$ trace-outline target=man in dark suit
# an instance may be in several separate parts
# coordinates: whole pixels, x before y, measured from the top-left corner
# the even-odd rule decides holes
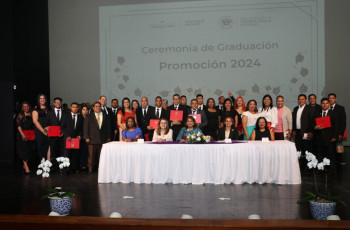
[[[302,152],[304,155],[306,150],[312,152],[312,144],[311,140],[313,136],[313,133],[315,125],[315,120],[314,111],[312,107],[306,104],[307,98],[305,94],[300,94],[298,97],[298,103],[299,105],[295,107],[292,114],[293,120],[293,136],[295,140],[295,143],[297,150]],[[306,167],[305,162],[301,162],[301,166],[302,168]]]
[[[337,142],[340,143],[342,142],[343,137],[346,127],[346,117],[345,108],[337,103],[336,93],[331,93],[327,95],[330,103],[330,108],[332,111],[336,120],[339,122],[339,126],[338,133]],[[337,168],[338,172],[342,173],[342,164],[346,164],[344,163],[343,162],[343,158],[342,154],[336,154]]]
[[[218,104],[215,108],[220,111],[223,112],[224,111],[224,107],[223,103],[225,99],[225,97],[224,96],[220,96],[218,99]]]
[[[180,104],[180,97],[178,94],[174,94],[173,97],[173,103],[172,105],[168,107],[169,113],[170,114],[171,114],[171,110],[175,110],[179,111],[179,110],[183,111],[183,115],[182,120],[175,120],[171,121],[171,127],[173,131],[173,140],[177,140],[176,139],[180,131],[184,124],[184,121],[187,117],[187,112],[186,107]]]
[[[101,105],[101,110],[103,113],[103,114],[108,116],[110,120],[111,126],[111,134],[110,139],[113,140],[115,135],[118,131],[116,123],[116,120],[114,118],[113,113],[111,108],[107,107],[107,97],[105,96],[100,96],[99,101]]]
[[[149,130],[148,128],[151,115],[150,114],[150,108],[152,108],[148,103],[148,98],[146,97],[142,97],[141,100],[141,105],[136,111],[137,122],[139,127],[142,131],[142,133],[146,141],[149,141]]]
[[[47,115],[47,126],[61,126],[61,122],[64,118],[66,116],[66,112],[63,111],[61,105],[62,107],[62,99],[59,97],[55,97],[53,101],[54,105],[54,109],[50,111]],[[50,153],[50,160],[54,159],[64,154],[64,145],[62,135],[59,137],[48,137],[49,139]]]
[[[196,98],[198,102],[198,108],[199,110],[203,110],[203,111],[207,109],[207,107],[208,106],[204,105],[204,99],[202,94],[198,94],[197,93]]]
[[[321,101],[321,108],[322,106],[321,112],[316,112],[316,118],[325,117],[330,117],[331,127],[324,128],[322,125],[315,125],[315,132],[314,136],[317,152],[317,158],[319,162],[322,162],[325,157],[331,160],[331,169],[333,170],[336,165],[335,158],[336,142],[338,138],[338,133],[339,125],[338,121],[334,115],[334,114],[330,108],[330,104],[328,98],[323,98]]]
[[[64,143],[67,141],[71,141],[72,138],[76,138],[80,141],[83,135],[83,125],[84,121],[83,117],[79,114],[78,115],[79,108],[78,103],[74,102],[71,105],[70,110],[71,112],[67,114],[66,115],[62,120],[61,125],[61,131],[62,129]],[[65,157],[69,157],[70,161],[70,170],[76,172],[79,170],[80,163],[79,161],[80,157],[80,153],[79,149],[67,149],[65,145],[65,151],[64,155]]]
[[[309,104],[311,107],[315,107],[314,108],[315,113],[320,113],[322,109],[321,106],[322,105],[317,104],[317,98],[315,94],[309,94],[308,97]]]
[[[180,98],[180,104],[186,107],[186,111],[187,110],[191,108],[188,104],[187,106],[187,97],[184,95],[183,94]]]
[[[117,125],[117,115],[120,108],[119,109],[119,104],[118,99],[115,99],[115,98],[111,100],[111,104],[112,118],[111,120],[112,132],[113,139],[110,140],[114,141],[119,141],[119,133]]]
[[[158,95],[155,99],[155,107],[151,107],[149,108],[150,114],[150,119],[157,119],[164,118],[169,120],[169,110],[164,110],[162,107],[162,98],[159,96]],[[149,126],[147,126],[147,128],[149,131],[149,136],[151,142],[153,138],[154,129]]]
[[[198,107],[198,103],[197,99],[192,99],[190,104],[191,106],[191,108],[187,109],[187,114],[188,112],[189,116],[191,115],[196,116],[196,114],[200,114],[201,116],[201,123],[198,123],[196,117],[195,119],[198,124],[198,126],[205,134],[205,128],[208,123],[208,122],[205,111],[201,110],[200,111]]]
[[[101,106],[100,102],[95,102],[93,105],[93,112],[87,115],[84,121],[83,131],[84,137],[88,145],[89,156],[88,159],[88,168],[90,173],[94,170],[98,168],[99,159],[101,150],[103,144],[110,141],[111,129],[110,118],[101,111]]]

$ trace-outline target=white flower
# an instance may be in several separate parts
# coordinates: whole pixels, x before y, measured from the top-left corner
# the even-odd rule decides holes
[[[323,163],[326,167],[326,165],[330,165],[330,160],[328,158],[324,158],[323,161]]]
[[[46,163],[49,168],[50,166],[51,168],[52,164],[51,162],[47,160]]]
[[[301,155],[301,151],[297,151],[297,155],[299,159]]]
[[[201,138],[199,137],[198,136],[197,141],[201,141]]]
[[[44,167],[43,163],[42,163],[38,165],[38,168],[43,168]]]
[[[62,162],[60,165],[59,163],[59,168],[62,169],[63,169],[64,166]]]
[[[306,158],[309,162],[312,161],[316,160],[316,158],[313,154],[308,152],[307,150],[305,153],[306,154]]]
[[[324,170],[324,163],[322,162],[318,164],[317,167],[319,170]]]
[[[45,158],[42,158],[41,163],[44,163],[45,162]]]
[[[318,167],[317,166],[317,160],[315,161],[310,161],[307,165],[309,168],[310,169]]]
[[[70,162],[69,159],[70,158],[64,158],[64,162]]]
[[[48,167],[43,167],[43,171],[45,172],[49,172],[50,170],[50,168]]]
[[[36,174],[39,175],[41,175],[43,171],[39,169],[40,170],[37,170]]]
[[[42,174],[42,177],[46,178],[44,177],[49,177],[49,173],[45,172]]]

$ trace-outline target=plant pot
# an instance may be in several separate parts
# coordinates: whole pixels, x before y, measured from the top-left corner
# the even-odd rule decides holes
[[[317,220],[326,220],[328,216],[333,215],[334,215],[336,206],[336,202],[320,202],[309,200],[311,212],[313,218]]]
[[[72,207],[72,198],[70,197],[61,198],[57,197],[49,197],[50,201],[50,205],[51,211],[55,212],[61,215],[61,216],[65,216],[68,215]]]

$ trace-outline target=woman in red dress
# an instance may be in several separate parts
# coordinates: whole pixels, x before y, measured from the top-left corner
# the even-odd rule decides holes
[[[122,103],[122,109],[118,111],[117,118],[117,124],[119,128],[119,132],[121,135],[124,129],[125,131],[126,127],[126,120],[128,117],[132,117],[136,120],[136,126],[137,124],[136,112],[135,111],[131,109],[130,103],[130,99],[126,97],[127,98],[123,98]],[[122,134],[121,136],[120,134],[120,142],[121,140]]]

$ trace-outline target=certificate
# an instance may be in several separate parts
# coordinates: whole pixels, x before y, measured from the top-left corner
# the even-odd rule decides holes
[[[61,131],[60,126],[47,126],[49,127],[48,134],[49,137],[60,137],[61,135]]]
[[[171,121],[176,120],[182,121],[183,117],[183,111],[181,110],[171,110],[170,113],[170,119]]]
[[[201,122],[201,114],[191,114],[188,116],[191,116],[195,119],[196,123],[200,124]]]
[[[331,127],[330,117],[328,116],[324,116],[326,117],[322,117],[316,118],[316,125],[318,125],[322,127],[323,128],[327,128]]]
[[[150,127],[154,129],[157,129],[158,127],[159,121],[161,120],[157,119],[150,119]]]
[[[71,138],[71,140],[70,142],[67,138],[66,141],[66,149],[79,149],[80,147],[80,140],[77,138]]]
[[[29,141],[31,141],[35,140],[35,131],[33,130],[23,130],[24,135],[27,137]]]

